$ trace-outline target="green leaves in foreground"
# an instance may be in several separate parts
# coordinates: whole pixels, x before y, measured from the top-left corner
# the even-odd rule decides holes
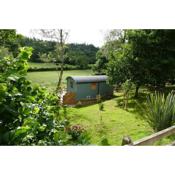
[[[28,65],[28,60],[31,55],[32,48],[21,48],[19,54],[16,59],[8,55],[0,60],[0,145],[68,145],[87,144],[88,138],[84,130],[82,130],[79,126],[77,130],[67,130],[71,127],[67,118],[66,109],[64,109],[64,115],[60,113],[61,106],[58,105],[58,100],[56,95],[48,92],[45,88],[41,87],[38,85],[32,85],[30,81],[27,80],[26,76]]]
[[[167,128],[173,125],[175,117],[175,96],[172,92],[170,93],[166,96],[164,94],[158,93],[156,92],[155,94],[151,94],[147,99],[147,107],[145,113],[145,119],[154,130],[155,131],[159,131]]]

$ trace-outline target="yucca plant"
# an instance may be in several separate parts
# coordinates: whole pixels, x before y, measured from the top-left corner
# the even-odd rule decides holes
[[[163,94],[156,92],[153,94],[152,94],[148,97],[147,98],[147,102],[145,114],[145,118],[146,120],[153,129],[156,132],[167,128],[173,125],[174,121],[175,113],[175,96],[172,92],[170,93],[166,96]]]

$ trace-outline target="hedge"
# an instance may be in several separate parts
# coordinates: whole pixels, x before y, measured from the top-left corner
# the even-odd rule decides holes
[[[44,67],[40,68],[36,67],[30,67],[28,70],[28,72],[32,72],[43,71],[53,71],[60,70],[61,69],[59,65],[56,69],[56,67]],[[66,65],[68,64],[64,65],[64,70],[79,70],[83,69],[81,70],[86,69],[91,69],[92,67],[92,65],[87,65],[87,67],[85,68],[81,68],[80,66],[74,65]]]

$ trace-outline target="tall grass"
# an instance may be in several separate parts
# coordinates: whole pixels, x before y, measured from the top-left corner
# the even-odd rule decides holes
[[[175,116],[175,96],[172,92],[170,93],[166,96],[163,94],[155,92],[155,93],[150,95],[147,99],[147,101],[145,117],[146,120],[149,124],[156,132],[167,128],[173,125]]]

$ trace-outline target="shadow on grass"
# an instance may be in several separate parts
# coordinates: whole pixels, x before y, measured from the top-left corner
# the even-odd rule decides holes
[[[148,95],[148,93],[143,91],[144,92],[140,92],[138,97],[137,98],[133,97],[134,94],[131,95],[131,98],[129,98],[126,111],[129,112],[137,114],[136,116],[142,119],[143,119],[143,115],[145,111],[144,112],[146,99]],[[124,109],[124,103],[123,96],[120,96],[120,98],[116,98],[116,107],[120,107],[118,108]]]
[[[141,89],[140,90],[139,95],[136,99],[134,96],[134,94],[135,93],[131,92],[131,96],[128,101],[127,108],[127,110],[126,111],[136,114],[136,118],[137,117],[141,119],[144,119],[144,117],[146,110],[145,112],[146,106],[146,100],[149,95],[149,94],[154,93],[155,93],[155,90],[153,91],[148,90],[145,88]],[[122,94],[121,96],[116,97],[116,103],[117,107],[121,107],[119,108],[124,109],[124,102]],[[167,86],[163,89],[162,93],[166,94],[165,95],[165,96],[172,91],[175,90],[175,86]]]

